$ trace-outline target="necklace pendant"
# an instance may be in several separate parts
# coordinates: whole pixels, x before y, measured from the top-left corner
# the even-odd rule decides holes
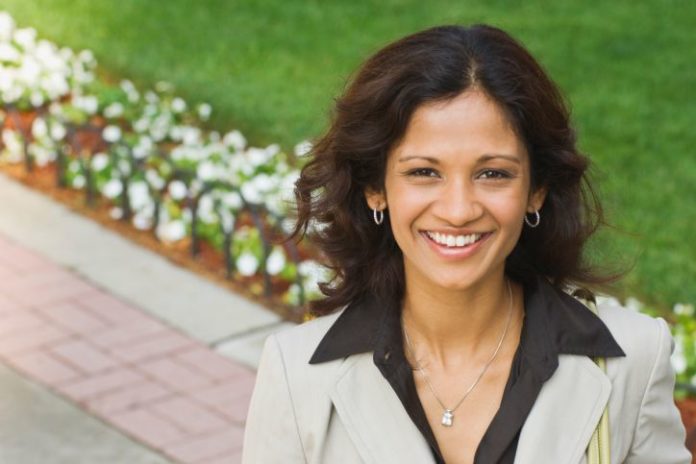
[[[453,422],[453,413],[450,409],[446,409],[443,413],[441,421],[441,424],[446,427],[451,427]]]

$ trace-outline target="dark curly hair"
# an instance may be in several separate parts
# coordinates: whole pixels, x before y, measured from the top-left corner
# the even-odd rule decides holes
[[[518,242],[506,261],[506,274],[517,281],[526,282],[538,275],[545,276],[559,289],[569,282],[580,285],[604,284],[612,278],[599,276],[583,259],[583,246],[602,221],[601,207],[586,175],[589,161],[576,147],[576,134],[571,126],[569,111],[560,92],[539,64],[523,46],[504,31],[487,25],[475,25],[470,27],[454,26],[435,27],[403,38],[381,49],[363,64],[344,93],[337,101],[329,130],[314,144],[311,157],[296,183],[297,221],[291,237],[307,236],[321,251],[326,265],[335,272],[335,279],[320,286],[325,298],[310,303],[313,314],[326,314],[371,292],[387,302],[404,295],[403,256],[388,225],[389,215],[385,214],[385,226],[376,228],[364,194],[365,190],[384,191],[385,166],[390,149],[399,143],[415,110],[425,103],[448,100],[474,87],[483,91],[498,104],[525,145],[530,158],[532,191],[541,187],[548,189],[538,228],[524,228]]]

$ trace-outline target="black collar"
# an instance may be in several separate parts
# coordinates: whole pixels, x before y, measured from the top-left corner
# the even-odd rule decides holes
[[[544,378],[556,369],[559,354],[571,354],[595,357],[619,357],[625,354],[601,319],[573,297],[555,288],[543,278],[537,278],[535,282],[524,286],[525,321],[522,332],[521,344],[525,356],[541,367]],[[398,302],[380,302],[370,294],[350,304],[329,329],[317,347],[310,360],[310,365],[347,357],[354,354],[374,352],[375,361],[389,359],[391,352],[395,350],[402,352],[402,338],[400,326],[399,307]]]

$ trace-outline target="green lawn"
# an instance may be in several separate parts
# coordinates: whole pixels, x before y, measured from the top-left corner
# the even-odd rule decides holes
[[[103,69],[114,77],[129,77],[143,86],[167,79],[191,102],[210,101],[217,112],[213,124],[221,128],[239,127],[255,144],[279,142],[286,148],[323,130],[332,101],[351,71],[363,58],[391,39],[434,24],[488,22],[503,27],[522,39],[547,67],[571,99],[583,149],[592,156],[609,216],[616,229],[605,233],[597,243],[596,253],[633,268],[620,290],[664,307],[678,301],[696,303],[696,239],[691,231],[696,225],[696,132],[691,127],[696,119],[696,3],[684,0],[618,1],[405,1],[393,0],[311,1],[149,0],[3,0],[0,7],[10,12],[20,25],[35,26],[42,36],[72,47],[93,49]]]

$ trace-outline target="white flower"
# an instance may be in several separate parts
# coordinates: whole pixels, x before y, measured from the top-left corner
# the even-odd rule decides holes
[[[166,137],[170,127],[171,123],[171,117],[169,113],[162,113],[155,118],[152,122],[149,129],[151,137],[156,141],[162,141]]]
[[[15,27],[15,23],[11,15],[4,11],[0,11],[0,42],[4,42],[9,41],[12,37]]]
[[[46,93],[49,99],[56,99],[68,93],[70,89],[69,85],[65,76],[60,73],[51,73],[48,75],[41,78],[40,86]]]
[[[113,125],[109,125],[103,129],[102,137],[106,141],[110,143],[114,143],[120,140],[122,135],[122,131],[121,131],[120,127]]]
[[[262,193],[267,193],[273,190],[278,184],[277,179],[265,173],[260,173],[251,180],[258,191]]]
[[[174,113],[181,113],[185,111],[187,107],[186,103],[182,98],[178,97],[177,97],[173,99],[171,104],[171,108]]]
[[[210,181],[215,177],[217,170],[216,166],[212,162],[208,161],[204,161],[198,165],[197,170],[197,175],[200,180],[205,181]]]
[[[265,149],[269,158],[271,158],[275,156],[279,153],[280,153],[280,146],[277,144],[270,144],[272,145],[268,145]]]
[[[298,266],[298,271],[303,278],[303,284],[306,294],[311,295],[316,295],[320,294],[319,283],[329,281],[329,270],[315,261],[311,260],[302,261]]]
[[[312,143],[307,140],[301,142],[296,145],[295,146],[295,156],[299,157],[300,158],[308,154],[308,153],[312,151]]]
[[[205,121],[208,120],[212,112],[212,107],[210,104],[206,103],[201,103],[203,104],[198,105],[197,110],[198,114],[201,119]]]
[[[43,105],[45,101],[45,99],[43,93],[37,90],[33,90],[35,91],[32,91],[30,97],[29,96],[30,103],[33,107],[37,108]]]
[[[36,29],[30,28],[23,28],[17,29],[14,33],[14,41],[18,43],[20,46],[26,50],[28,49],[32,49],[35,44],[37,33]]]
[[[39,62],[33,56],[26,56],[17,70],[17,77],[20,82],[30,87],[35,87],[40,79],[42,68]]]
[[[22,58],[21,53],[13,46],[9,43],[5,42],[0,42],[0,62],[8,62],[15,63],[19,62]]]
[[[135,228],[139,230],[149,230],[152,226],[153,221],[153,217],[146,212],[138,212],[133,216],[132,221]]]
[[[695,312],[694,306],[692,305],[678,303],[677,305],[676,303],[673,309],[673,312],[678,315],[693,316]]]
[[[168,222],[159,224],[157,230],[157,234],[159,238],[165,241],[170,242],[174,242],[180,240],[186,236],[186,226],[182,220],[175,220]]]
[[[138,144],[133,148],[133,156],[137,159],[143,159],[147,157],[153,151],[154,144],[151,138],[143,134],[138,140]]]
[[[258,190],[252,182],[247,182],[242,185],[240,190],[243,198],[249,203],[254,204],[259,204],[264,201],[260,195]]]
[[[148,169],[145,174],[145,177],[147,181],[154,189],[158,191],[162,189],[165,184],[165,180],[153,169]]]
[[[214,208],[214,202],[211,196],[206,194],[199,197],[198,208],[198,216],[202,222],[207,224],[214,223],[216,219]]]
[[[107,118],[117,118],[122,116],[124,111],[124,107],[122,103],[118,102],[114,102],[106,107],[103,111],[103,115]]]
[[[90,66],[95,66],[96,64],[96,60],[91,50],[86,49],[81,51],[78,55],[78,60]]]
[[[125,159],[120,159],[119,161],[118,159],[117,167],[121,174],[125,176],[129,176],[131,173],[131,165],[129,161]]]
[[[283,299],[289,304],[293,306],[296,306],[300,304],[300,286],[294,283],[288,289]]]
[[[130,204],[134,210],[139,210],[144,208],[147,204],[151,202],[149,193],[149,189],[147,183],[143,181],[136,181],[129,184],[128,189],[128,195]]]
[[[227,133],[223,138],[223,144],[233,147],[237,151],[243,151],[246,145],[246,140],[244,136],[238,130],[234,130]]]
[[[174,180],[168,185],[168,190],[170,197],[176,201],[179,201],[185,198],[187,195],[188,190],[186,184],[182,181],[178,180]]]
[[[181,126],[175,125],[170,128],[169,133],[169,137],[174,141],[181,141],[183,137],[183,131]]]
[[[237,192],[233,191],[227,193],[222,196],[222,201],[224,205],[233,210],[236,210],[242,207],[243,202],[241,196]]]
[[[281,223],[281,227],[283,231],[287,234],[291,233],[294,230],[296,222],[294,219],[285,217],[287,218],[282,219]]]
[[[86,180],[84,176],[83,175],[79,175],[75,177],[74,177],[72,181],[72,187],[76,189],[83,189],[86,184]]]
[[[121,88],[127,96],[129,102],[134,103],[138,101],[140,97],[139,93],[133,83],[129,80],[123,80],[119,83]]]
[[[119,207],[113,207],[109,212],[110,217],[115,220],[121,219],[123,216],[123,210]]]
[[[74,96],[72,100],[73,105],[77,108],[90,115],[92,115],[96,113],[98,109],[98,99],[94,96]]]
[[[108,155],[102,152],[100,152],[93,155],[91,161],[91,166],[92,170],[96,171],[100,171],[104,169],[108,166],[110,160]]]
[[[231,212],[225,209],[223,209],[218,212],[220,220],[223,230],[227,233],[231,232],[234,228],[235,218],[231,213]]]
[[[259,266],[259,260],[252,253],[248,252],[244,252],[236,259],[236,265],[238,272],[244,276],[250,276],[254,274],[257,270]]]
[[[674,337],[675,344],[674,351],[671,356],[671,362],[674,369],[677,374],[680,374],[686,371],[688,365],[683,349],[683,336],[678,335]]]
[[[51,148],[44,146],[37,142],[29,144],[28,148],[28,152],[32,155],[37,165],[42,167],[47,165],[51,162],[55,160],[56,156],[56,152]]]
[[[183,144],[188,145],[196,145],[200,143],[201,139],[201,129],[190,126],[182,126],[181,128],[182,132],[182,136]]]
[[[261,166],[267,163],[270,158],[269,153],[267,150],[251,147],[245,153],[251,165],[255,167]]]
[[[51,138],[55,141],[59,141],[63,139],[66,135],[67,131],[64,125],[59,122],[55,121],[50,124],[50,134]]]
[[[32,134],[35,139],[40,139],[46,137],[48,134],[48,127],[44,119],[39,117],[35,119],[32,125]]]
[[[272,252],[270,253],[266,262],[266,270],[268,274],[272,275],[276,275],[282,271],[286,263],[286,259],[285,254],[281,246],[274,246]]]
[[[122,90],[126,93],[137,91],[134,85],[131,80],[123,79],[125,80],[121,80],[120,84],[119,84]]]
[[[144,118],[140,118],[133,123],[133,128],[136,132],[141,133],[148,131],[150,125],[150,121],[148,119]]]
[[[113,199],[117,197],[122,193],[123,189],[122,182],[118,179],[110,179],[102,188],[102,194],[108,198]]]
[[[154,104],[159,102],[159,98],[155,92],[151,91],[147,91],[145,94],[145,99],[147,103]]]

